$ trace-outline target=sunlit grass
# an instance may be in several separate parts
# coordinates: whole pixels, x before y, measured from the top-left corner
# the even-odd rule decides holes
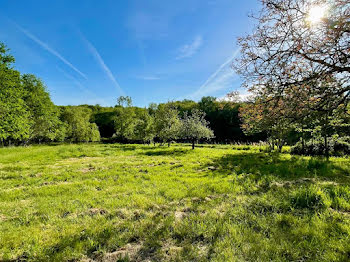
[[[344,261],[350,258],[350,160],[346,158],[332,158],[328,161],[322,158],[300,157],[283,154],[266,154],[261,148],[241,145],[237,146],[207,145],[191,150],[189,146],[176,145],[169,148],[160,146],[83,144],[79,145],[39,146],[0,149],[0,260],[56,261],[77,260],[127,260],[176,261],[307,261]]]

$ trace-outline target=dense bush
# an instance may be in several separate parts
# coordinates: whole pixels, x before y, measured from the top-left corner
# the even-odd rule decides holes
[[[317,139],[313,140],[310,140],[306,142],[305,143],[303,148],[303,146],[301,141],[300,141],[290,149],[292,154],[317,155],[323,155],[325,152],[325,148],[324,141],[321,139]],[[343,155],[350,154],[350,138],[348,137],[343,137],[341,138],[336,138],[338,139],[330,138],[329,137],[328,146],[329,154],[331,155],[338,156]]]
[[[91,117],[91,110],[87,108],[81,107],[71,107],[62,107],[62,112],[61,117],[66,126],[66,140],[73,142],[96,142],[100,141],[100,134],[97,125],[94,123],[90,123],[89,121]]]

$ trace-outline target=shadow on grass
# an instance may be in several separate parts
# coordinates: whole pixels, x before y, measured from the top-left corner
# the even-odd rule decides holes
[[[214,159],[212,164],[204,166],[205,167],[212,171],[207,176],[216,175],[220,175],[225,176],[234,174],[252,174],[260,176],[272,176],[284,180],[290,180],[304,178],[320,178],[340,182],[350,181],[350,161],[338,162],[337,163],[324,159],[326,158],[316,157],[307,158],[300,156],[293,156],[289,159],[286,155],[280,154],[250,153],[242,153],[240,154],[228,154],[220,158]]]
[[[118,149],[124,151],[133,151],[137,149],[138,148],[134,145],[133,145],[117,144],[115,145],[111,145],[106,148],[109,149]]]
[[[192,151],[189,149],[171,149],[165,148],[167,149],[148,150],[144,152],[140,153],[141,155],[152,156],[180,156],[188,153]]]

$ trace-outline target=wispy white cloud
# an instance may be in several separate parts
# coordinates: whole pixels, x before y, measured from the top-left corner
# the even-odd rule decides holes
[[[49,46],[49,45],[45,43],[30,32],[17,24],[16,22],[11,21],[13,24],[29,38],[39,45],[44,49],[50,53],[55,56],[72,69],[76,72],[81,76],[86,79],[87,79],[86,75],[83,73],[73,65],[65,58],[59,53],[54,49]]]
[[[179,48],[179,54],[176,58],[177,60],[191,57],[195,54],[196,54],[199,49],[202,45],[203,41],[202,36],[197,36],[190,44],[186,44]]]
[[[120,94],[124,95],[125,93],[119,84],[114,76],[111,71],[105,63],[101,56],[97,50],[92,44],[93,43],[89,42],[81,33],[82,38],[86,44],[90,52],[93,56],[99,65],[114,85],[117,90],[118,90]]]
[[[228,59],[221,65],[219,67],[205,82],[202,86],[193,93],[188,96],[189,98],[194,99],[198,99],[202,97],[203,96],[208,95],[215,92],[220,90],[229,88],[232,84],[237,76],[234,72],[230,66],[234,58],[238,55],[239,51],[239,49],[237,49],[229,59]]]
[[[143,80],[149,81],[156,80],[160,80],[161,78],[157,76],[137,76],[136,78]]]
[[[219,101],[233,101],[246,102],[250,100],[253,96],[253,94],[248,92],[240,93],[239,91],[237,98],[233,99],[227,96],[227,95],[219,97],[219,98],[216,99]]]

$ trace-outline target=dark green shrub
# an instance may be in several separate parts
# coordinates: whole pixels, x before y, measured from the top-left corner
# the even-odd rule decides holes
[[[301,141],[300,141],[291,148],[291,154],[308,155],[324,155],[325,153],[324,139],[315,139],[314,140],[310,140],[306,142],[305,141],[304,149],[303,149]],[[349,137],[344,137],[336,139],[330,138],[329,137],[328,146],[329,153],[330,155],[339,156],[346,155],[350,154],[350,141]]]
[[[333,148],[334,152],[335,155],[342,154],[340,155],[346,154],[350,154],[350,143],[346,141],[340,140],[341,141],[336,141],[334,144]]]

